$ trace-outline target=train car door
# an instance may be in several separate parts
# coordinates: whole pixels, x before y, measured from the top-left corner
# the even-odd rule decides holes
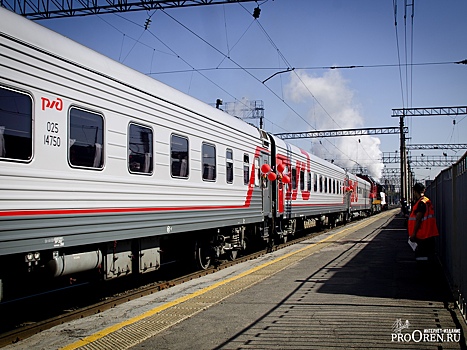
[[[275,185],[275,181],[269,181],[267,174],[260,174],[261,181],[260,185],[262,189],[262,200],[263,216],[270,216],[272,209],[272,190]],[[265,152],[261,152],[260,157],[260,164],[267,164],[271,165],[270,161],[270,157],[269,153]]]

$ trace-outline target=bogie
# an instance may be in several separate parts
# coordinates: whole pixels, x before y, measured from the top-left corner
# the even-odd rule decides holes
[[[0,230],[0,282],[6,291],[14,278],[21,281],[46,280],[46,276],[56,276],[57,280],[69,280],[88,274],[107,280],[153,272],[178,260],[205,270],[217,260],[235,258],[249,249],[287,241],[300,230],[345,222],[357,214],[372,211],[369,195],[372,183],[270,134],[71,41],[0,7],[0,44],[5,62],[0,79]]]

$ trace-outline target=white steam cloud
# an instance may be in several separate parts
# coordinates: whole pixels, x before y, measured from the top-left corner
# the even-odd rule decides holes
[[[358,105],[355,101],[354,95],[347,82],[337,70],[332,70],[325,73],[320,77],[304,73],[290,74],[291,79],[285,89],[286,96],[294,102],[311,104],[307,117],[307,121],[318,130],[330,130],[356,128],[364,127],[364,121],[359,111]],[[381,159],[382,153],[379,147],[381,142],[379,138],[366,135],[327,138],[314,143],[313,152],[318,156],[328,159],[334,159],[336,164],[349,169],[355,169],[361,167],[366,169],[369,175],[377,179],[381,178],[383,166]]]

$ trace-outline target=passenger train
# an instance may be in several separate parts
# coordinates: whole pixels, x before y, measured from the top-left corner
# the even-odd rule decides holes
[[[9,283],[32,280],[34,276],[71,276],[92,270],[104,280],[156,270],[173,256],[193,257],[199,268],[207,268],[214,258],[225,257],[232,259],[256,242],[283,241],[300,229],[348,221],[351,217],[372,212],[371,183],[270,134],[127,67],[5,9],[0,7],[0,289],[8,290]]]

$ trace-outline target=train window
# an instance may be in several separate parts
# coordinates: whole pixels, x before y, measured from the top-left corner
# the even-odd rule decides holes
[[[323,177],[324,176],[320,175],[319,180],[319,192],[323,192]]]
[[[128,164],[130,173],[151,174],[153,170],[153,131],[149,128],[134,124],[130,124],[129,127]]]
[[[328,180],[325,176],[324,181],[324,192],[327,193],[328,191]]]
[[[303,191],[304,191],[305,187],[305,174],[303,170],[300,170],[300,190]]]
[[[202,160],[203,174],[202,176],[203,180],[212,181],[216,181],[216,150],[214,145],[203,143],[202,146]]]
[[[104,131],[104,121],[102,115],[76,108],[71,108],[69,114],[69,161],[72,166],[92,168],[102,169],[104,162],[104,151],[103,147]]]
[[[291,180],[292,184],[292,188],[293,190],[297,189],[297,173],[296,168],[293,167],[292,170],[292,176]]]
[[[32,101],[31,97],[25,94],[4,88],[0,88],[0,159],[5,159],[27,161],[32,158]]]
[[[243,166],[244,180],[244,184],[247,185],[248,185],[250,180],[249,177],[249,156],[248,154],[244,154],[243,160],[244,164]]]
[[[333,193],[336,194],[336,180],[335,179],[331,180],[333,181]]]
[[[226,152],[226,179],[227,183],[232,184],[233,182],[233,153],[231,149],[227,149]]]
[[[314,192],[317,192],[318,190],[318,176],[315,172],[314,177],[314,186],[313,184],[314,188]]]
[[[254,162],[255,164],[256,173],[255,180],[255,186],[258,187],[260,186],[261,172],[260,166],[260,162],[259,158],[255,158]]]
[[[310,192],[311,192],[312,182],[311,184],[312,180],[311,172],[307,172],[307,191]]]
[[[171,173],[172,177],[188,178],[189,174],[189,163],[188,140],[186,137],[175,135],[171,135]]]

